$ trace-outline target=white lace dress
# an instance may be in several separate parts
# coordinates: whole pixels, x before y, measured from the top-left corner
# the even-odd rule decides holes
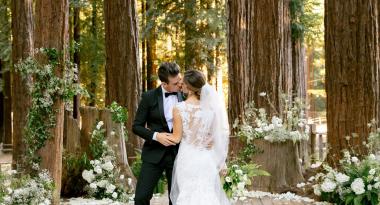
[[[182,121],[183,129],[183,134],[178,154],[174,164],[172,186],[170,197],[173,205],[227,205],[231,204],[227,198],[220,181],[219,171],[216,163],[213,157],[214,153],[213,150],[207,147],[212,140],[210,136],[210,129],[214,119],[214,111],[201,109],[199,105],[189,104],[185,102],[181,102],[175,106],[179,110]]]

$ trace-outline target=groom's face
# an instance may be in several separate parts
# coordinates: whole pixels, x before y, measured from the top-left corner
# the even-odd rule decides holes
[[[168,79],[168,83],[163,83],[165,90],[167,90],[169,92],[177,92],[181,91],[182,85],[181,75],[180,74],[176,76],[169,76]]]

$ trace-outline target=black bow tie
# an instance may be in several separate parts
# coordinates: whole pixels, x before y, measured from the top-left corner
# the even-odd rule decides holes
[[[167,92],[165,93],[165,97],[172,96],[170,95],[175,95],[176,97],[177,93],[175,92],[169,92],[171,93]]]

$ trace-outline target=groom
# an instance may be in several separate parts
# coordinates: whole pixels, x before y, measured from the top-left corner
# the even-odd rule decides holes
[[[176,63],[165,62],[161,64],[158,70],[158,75],[162,85],[157,88],[143,93],[136,115],[133,125],[133,132],[145,140],[142,150],[142,165],[136,188],[135,197],[135,205],[149,205],[153,194],[153,190],[157,184],[158,181],[164,171],[167,178],[169,193],[170,193],[172,173],[175,158],[178,151],[178,146],[170,140],[170,133],[172,132],[173,122],[172,110],[173,106],[182,101],[181,86],[181,79],[179,67]]]

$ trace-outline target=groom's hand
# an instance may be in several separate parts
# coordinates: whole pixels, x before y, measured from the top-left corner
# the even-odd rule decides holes
[[[159,142],[163,145],[165,146],[169,146],[176,145],[174,142],[170,141],[170,138],[171,134],[167,133],[158,133],[156,137],[158,142]]]

